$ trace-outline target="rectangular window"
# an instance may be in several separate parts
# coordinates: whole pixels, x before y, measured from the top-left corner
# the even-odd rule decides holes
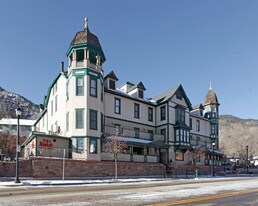
[[[148,147],[148,153],[147,154],[151,156],[155,156],[156,154],[156,149],[153,147]]]
[[[215,130],[216,132],[216,125],[212,124],[211,127],[211,133],[212,135],[216,134]]]
[[[83,129],[84,127],[84,109],[76,109],[76,129]]]
[[[166,129],[161,129],[161,135],[165,136],[164,137],[164,140],[162,141],[166,141]]]
[[[153,121],[153,108],[150,108],[149,106],[148,111],[148,121],[154,122]]]
[[[83,77],[77,77],[76,80],[76,95],[79,96],[80,96],[84,95],[83,84],[84,86],[84,81]]]
[[[196,120],[196,131],[198,131],[199,133],[200,129],[200,120]]]
[[[101,84],[101,100],[103,103],[104,95],[104,87],[102,82]]]
[[[90,96],[95,97],[97,97],[97,79],[90,78]]]
[[[138,97],[142,99],[143,99],[144,95],[143,90],[138,90]]]
[[[121,132],[121,125],[119,124],[115,124],[114,127],[115,136],[118,136]]]
[[[102,112],[101,115],[101,132],[104,132],[104,116]]]
[[[181,130],[177,129],[176,132],[176,142],[179,142],[180,141],[179,136],[180,138],[180,132],[179,131]]]
[[[97,111],[93,110],[90,110],[90,129],[95,130],[97,130],[97,119],[98,121],[97,115]]]
[[[66,115],[66,131],[69,131],[69,111]]]
[[[198,146],[199,145],[200,137],[196,137],[196,146]]]
[[[190,118],[190,129],[192,129],[192,118]]]
[[[53,114],[53,99],[51,102],[51,117]]]
[[[110,79],[109,80],[109,88],[113,90],[115,90],[115,81]]]
[[[55,112],[57,112],[58,104],[57,100],[58,98],[57,94],[55,97]]]
[[[136,103],[134,105],[134,118],[138,118],[139,120],[140,116],[140,105]]]
[[[76,142],[76,149],[77,151],[75,152],[80,153],[84,153],[84,139],[80,138],[81,139],[77,139]]]
[[[184,161],[184,153],[180,150],[176,150],[175,155],[176,162],[177,161]]]
[[[179,107],[177,107],[176,110],[176,120],[179,122],[185,122],[185,110],[183,108]]]
[[[139,138],[139,128],[134,128],[135,134],[135,138]]]
[[[154,135],[152,130],[148,130],[148,132],[150,135],[150,140],[153,141],[154,139]]]
[[[82,50],[76,50],[76,60],[79,61],[83,61],[84,57],[84,49],[80,49]]]
[[[114,109],[116,114],[121,114],[121,99],[117,98],[115,98],[115,108]]]
[[[160,107],[160,116],[161,114],[160,119],[162,121],[166,119],[166,108],[167,107],[164,106]]]
[[[91,139],[90,137],[89,142],[89,153],[92,154],[97,154],[97,139]]]
[[[180,142],[183,142],[183,131],[184,130],[180,129]]]
[[[66,100],[69,100],[69,82],[67,82],[66,85]]]

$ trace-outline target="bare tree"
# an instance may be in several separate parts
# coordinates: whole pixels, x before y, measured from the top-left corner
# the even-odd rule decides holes
[[[106,138],[106,142],[103,144],[102,149],[103,152],[106,153],[112,154],[114,158],[115,164],[115,181],[117,181],[117,163],[118,155],[121,153],[125,153],[126,150],[127,152],[128,146],[125,141],[123,141],[122,137],[115,136],[111,136]]]
[[[192,151],[193,157],[193,164],[196,165],[196,162],[206,155],[207,151],[208,151],[206,147],[202,145],[199,145],[195,147],[195,149],[194,147]]]
[[[16,150],[16,146],[15,141],[16,140],[14,135],[11,134],[9,130],[8,130],[4,132],[0,132],[0,148],[2,151],[2,153],[13,158],[14,158]]]

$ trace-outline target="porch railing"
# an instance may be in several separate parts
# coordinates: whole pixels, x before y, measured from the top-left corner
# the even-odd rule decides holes
[[[164,135],[151,133],[140,131],[127,129],[125,128],[117,128],[110,126],[105,126],[105,134],[108,136],[118,135],[120,136],[132,138],[145,139],[143,140],[154,141],[159,140],[163,141],[165,140]]]

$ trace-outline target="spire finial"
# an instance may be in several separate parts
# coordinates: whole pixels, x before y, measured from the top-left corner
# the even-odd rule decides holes
[[[212,90],[212,82],[210,82],[210,90]]]
[[[88,19],[89,18],[85,17],[85,24],[84,28],[87,28],[88,26]]]

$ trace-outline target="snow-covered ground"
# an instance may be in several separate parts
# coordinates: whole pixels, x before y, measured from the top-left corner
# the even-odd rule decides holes
[[[189,179],[173,179],[151,178],[127,179],[119,179],[117,183],[112,180],[67,180],[63,181],[51,180],[23,180],[23,188],[30,187],[33,185],[37,185],[37,187],[46,187],[56,185],[63,185],[65,188],[71,184],[75,184],[82,188],[79,192],[75,193],[58,194],[54,193],[42,194],[39,197],[34,195],[30,197],[30,201],[40,201],[41,197],[45,201],[54,197],[56,201],[46,205],[60,205],[59,201],[65,201],[60,203],[65,206],[72,205],[141,205],[156,202],[161,202],[175,200],[184,198],[209,195],[231,191],[235,191],[253,189],[258,189],[258,177],[226,177],[222,178],[211,178]],[[130,186],[123,189],[115,189],[111,187],[105,190],[101,189],[92,191],[83,188],[90,186],[97,187],[102,185],[128,185]],[[15,205],[17,204],[10,201],[7,205]],[[133,184],[137,185],[137,190],[135,187],[131,188],[132,183]],[[157,183],[150,187],[150,186],[146,184]],[[4,182],[1,182],[0,185],[4,186]],[[167,183],[163,185],[158,183]],[[19,205],[23,205],[21,201]]]

